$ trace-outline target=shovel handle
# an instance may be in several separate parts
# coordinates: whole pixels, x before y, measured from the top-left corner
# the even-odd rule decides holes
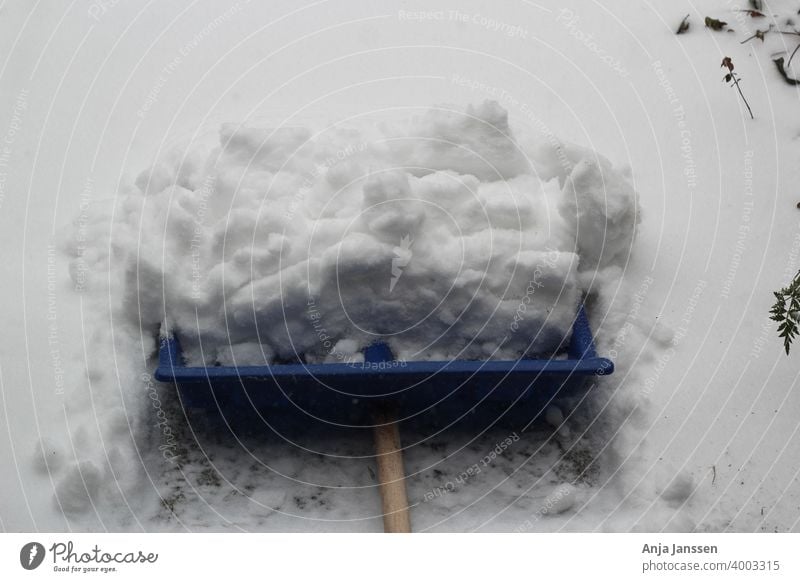
[[[396,415],[388,410],[379,410],[374,413],[374,436],[379,485],[382,502],[384,533],[410,533],[411,530],[405,481],[405,476],[398,424],[396,420]]]

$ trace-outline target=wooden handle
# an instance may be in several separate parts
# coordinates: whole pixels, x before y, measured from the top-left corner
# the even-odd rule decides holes
[[[374,415],[374,436],[376,456],[383,513],[384,529],[385,533],[410,533],[411,530],[405,481],[405,476],[398,424],[396,422],[396,415],[387,410],[378,410]]]

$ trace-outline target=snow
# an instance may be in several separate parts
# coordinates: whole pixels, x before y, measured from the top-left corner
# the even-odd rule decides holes
[[[740,45],[754,31],[796,16],[793,2],[770,1],[767,19],[751,19],[721,0],[611,6],[572,0],[554,9],[520,2],[495,7],[463,1],[452,9],[526,29],[517,36],[457,18],[409,19],[389,3],[349,6],[244,3],[225,8],[210,2],[150,9],[119,3],[98,14],[51,3],[3,5],[0,76],[0,230],[3,320],[8,331],[0,340],[0,460],[10,476],[0,484],[0,524],[5,531],[128,530],[377,531],[381,528],[369,440],[356,433],[332,442],[204,433],[199,418],[186,423],[171,388],[152,381],[154,336],[166,310],[182,330],[220,331],[219,352],[196,357],[226,361],[273,359],[278,338],[254,345],[246,318],[232,347],[212,312],[192,321],[195,306],[224,287],[238,306],[251,316],[254,295],[267,315],[270,281],[250,269],[268,269],[271,253],[291,242],[275,236],[247,255],[259,214],[245,199],[281,158],[287,180],[322,166],[345,144],[352,152],[325,169],[332,190],[348,185],[361,155],[417,167],[434,156],[426,172],[382,172],[375,196],[391,187],[456,204],[454,183],[501,195],[486,211],[505,228],[512,224],[502,186],[530,184],[538,201],[527,218],[563,225],[556,249],[579,253],[573,287],[585,291],[600,353],[614,357],[616,368],[576,409],[559,402],[564,423],[534,425],[480,472],[458,483],[458,477],[510,435],[481,427],[445,435],[403,433],[413,527],[419,531],[797,531],[799,427],[796,354],[787,358],[767,316],[773,295],[800,268],[795,190],[798,179],[797,88],[783,83],[770,59],[794,49],[793,37],[778,35]],[[403,234],[419,215],[387,212],[356,231],[342,253],[353,269],[363,266],[362,241],[384,251],[380,291],[389,294],[391,259],[408,260],[393,292],[414,281],[415,268],[434,265],[419,236],[403,248]],[[458,149],[410,148],[403,138],[377,148],[374,139],[340,133],[345,127],[389,136],[441,135],[491,153],[479,170]],[[208,251],[229,260],[202,263],[203,275],[217,278],[192,299],[191,263],[167,263],[191,248],[192,218],[202,214]],[[722,57],[731,56],[756,119],[751,121],[737,93],[722,81]],[[244,197],[201,202],[209,159],[231,169],[205,191]],[[324,359],[353,357],[364,337],[348,333]],[[296,309],[307,310],[306,275],[302,266],[281,281],[302,290]],[[501,107],[525,160],[490,127],[503,127]],[[495,100],[484,112],[492,124],[476,125],[464,108]],[[736,32],[713,32],[701,26],[705,15],[727,20]],[[346,230],[334,225],[316,234],[315,252]],[[313,136],[326,153],[286,156]],[[265,128],[281,128],[274,146],[256,153]],[[424,120],[436,103],[456,103],[436,124]],[[310,233],[299,203],[291,227]],[[624,202],[629,187],[640,195],[634,214]],[[687,12],[692,26],[686,35],[673,34]],[[79,256],[64,257],[58,249],[79,242]],[[355,195],[342,208],[350,217],[360,212]],[[548,256],[517,257],[520,265],[536,265]],[[216,227],[234,200],[229,227]],[[543,510],[557,499],[566,500],[561,512]],[[304,320],[303,342],[318,345]],[[301,260],[312,253],[302,247],[288,250]],[[611,172],[595,150],[622,170]],[[521,229],[501,244],[520,243]],[[215,159],[221,129],[225,153]],[[606,220],[591,220],[600,203]],[[640,216],[634,245],[627,237]],[[292,188],[276,181],[275,192]]]
[[[305,361],[350,360],[375,340],[384,340],[402,360],[516,359],[524,355],[552,355],[567,341],[581,295],[576,271],[622,264],[632,245],[637,219],[635,192],[611,165],[596,154],[560,146],[580,160],[544,182],[537,159],[549,145],[530,137],[525,147],[517,141],[506,112],[497,102],[486,101],[462,111],[438,106],[408,121],[365,127],[338,125],[321,131],[302,128],[252,128],[223,123],[216,146],[191,145],[180,152],[168,151],[136,179],[137,189],[108,205],[92,208],[64,249],[75,257],[70,267],[74,283],[90,294],[104,272],[121,285],[110,292],[120,300],[114,311],[135,329],[151,330],[162,322],[180,336],[188,361],[194,365],[228,362],[248,365],[301,358]]]
[[[572,484],[566,483],[557,487],[547,498],[542,510],[542,514],[558,514],[563,513],[571,509],[575,505],[576,489]]]

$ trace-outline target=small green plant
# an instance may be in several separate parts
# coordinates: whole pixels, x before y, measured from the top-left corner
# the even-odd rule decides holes
[[[740,79],[734,71],[734,65],[730,57],[725,57],[723,58],[721,66],[728,69],[728,73],[724,77],[724,81],[731,84],[731,86],[735,86],[750,115],[751,119],[754,119],[752,111],[740,87]]]
[[[774,293],[776,300],[770,311],[771,319],[778,322],[778,334],[784,341],[784,347],[787,355],[789,354],[791,345],[798,333],[798,325],[800,322],[800,272],[798,272],[789,285]]]

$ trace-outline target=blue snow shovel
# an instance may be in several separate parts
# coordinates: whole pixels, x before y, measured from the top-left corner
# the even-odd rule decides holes
[[[365,349],[363,363],[291,364],[256,366],[235,366],[192,367],[184,366],[179,339],[176,335],[161,337],[156,379],[176,385],[184,409],[221,415],[229,425],[245,425],[254,421],[276,427],[302,419],[304,430],[336,428],[366,428],[373,431],[384,518],[384,530],[388,532],[411,531],[399,432],[399,423],[425,420],[444,427],[488,418],[489,426],[502,417],[520,416],[535,417],[553,398],[573,395],[586,388],[589,377],[612,374],[614,368],[613,361],[597,356],[590,327],[583,306],[578,310],[565,358],[523,359],[512,361],[396,361],[386,343],[376,343]]]

